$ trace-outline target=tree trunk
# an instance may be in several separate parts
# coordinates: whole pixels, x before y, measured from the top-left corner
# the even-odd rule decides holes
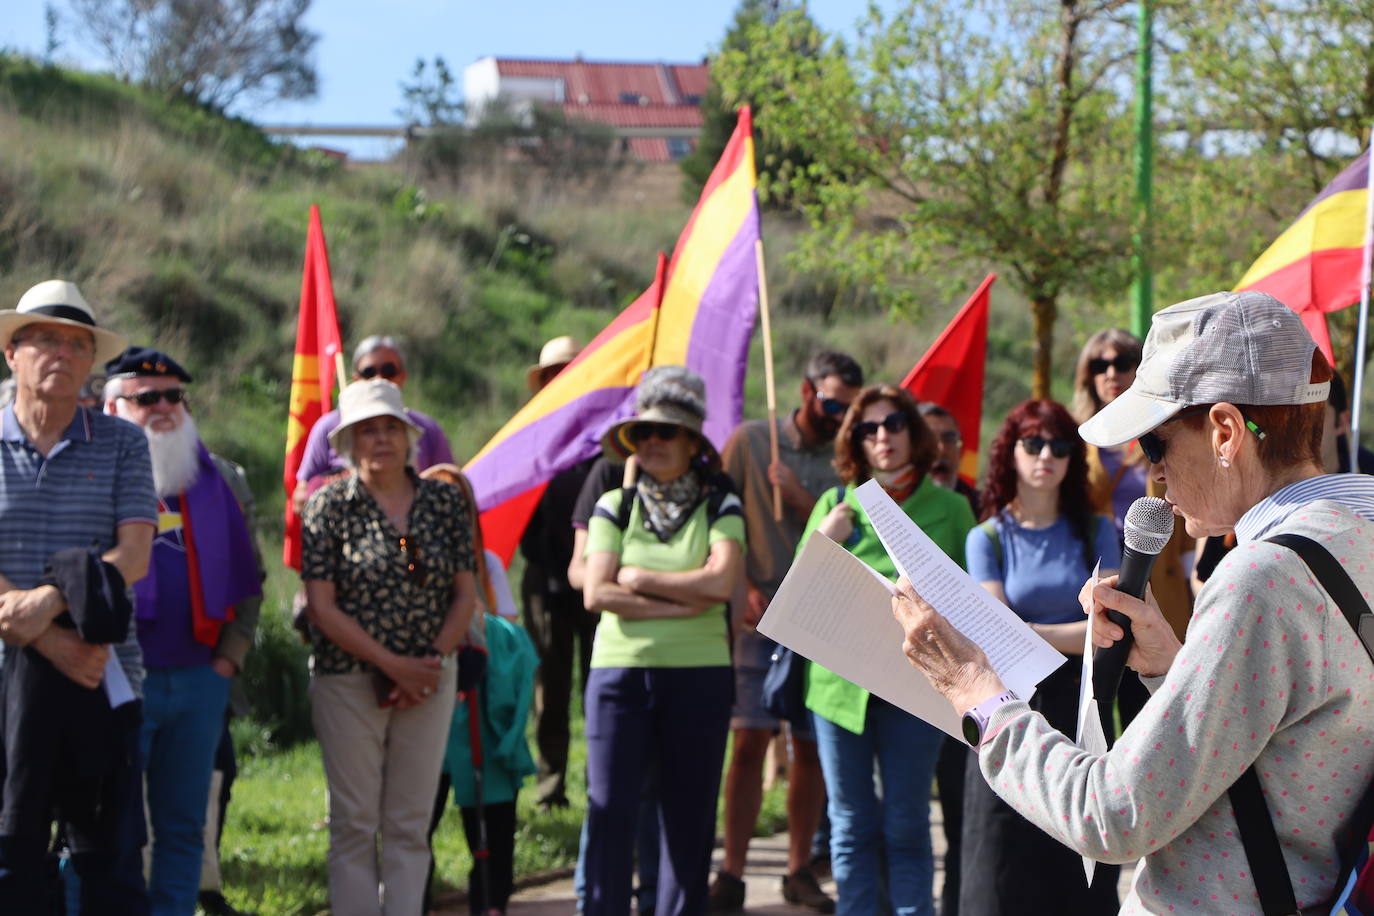
[[[1049,294],[1038,294],[1032,298],[1031,306],[1033,321],[1034,348],[1033,361],[1032,398],[1051,399],[1052,362],[1053,350],[1053,333],[1057,310],[1057,297]]]

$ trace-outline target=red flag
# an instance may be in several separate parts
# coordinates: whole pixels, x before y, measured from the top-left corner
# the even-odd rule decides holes
[[[286,494],[285,531],[283,562],[292,568],[300,570],[300,519],[294,509],[291,498],[296,486],[296,473],[303,459],[309,430],[322,415],[330,410],[336,357],[343,351],[325,241],[318,206],[311,205],[290,397],[283,480]]]
[[[959,472],[966,483],[973,485],[976,479],[985,370],[989,297],[990,288],[996,278],[996,274],[989,274],[900,385],[919,400],[940,404],[954,416],[963,439],[963,450]]]

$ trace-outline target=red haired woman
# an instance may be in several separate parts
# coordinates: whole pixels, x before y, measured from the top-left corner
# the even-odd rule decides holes
[[[969,574],[1071,660],[1043,681],[1030,701],[1057,728],[1073,733],[1076,726],[1082,653],[1087,621],[1077,601],[1079,589],[1100,561],[1103,575],[1113,574],[1119,565],[1119,548],[1112,518],[1093,514],[1088,494],[1088,464],[1076,422],[1063,406],[1050,400],[1029,400],[1012,409],[991,445],[983,508],[984,521],[967,535],[965,554]],[[1044,842],[1040,830],[997,797],[982,776],[975,758],[965,772],[962,874],[984,876],[981,880],[960,883],[961,916],[988,916],[1010,912],[1052,912],[1060,914],[1104,914],[1117,912],[1116,868],[1099,867],[1093,887],[1085,887],[1080,857],[1065,846]]]

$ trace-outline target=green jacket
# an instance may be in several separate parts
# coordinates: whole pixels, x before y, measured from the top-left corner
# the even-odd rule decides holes
[[[961,567],[965,565],[964,546],[967,534],[976,523],[967,499],[957,492],[939,487],[927,474],[901,507],[916,524]],[[857,734],[863,734],[869,693],[860,687],[817,664],[811,662],[808,666],[806,704],[809,709],[830,721]],[[854,509],[858,538],[843,546],[878,572],[895,581],[898,574],[868,518],[860,506],[852,487],[846,487],[843,500]],[[818,500],[807,523],[798,551],[838,501],[838,488],[832,488]]]
[[[485,636],[488,653],[488,667],[479,690],[480,728],[483,758],[483,804],[513,801],[526,776],[537,772],[525,735],[533,692],[534,673],[538,665],[538,658],[530,638],[520,626],[488,613],[485,619]],[[445,754],[444,769],[451,777],[454,804],[464,807],[475,806],[476,799],[472,750],[470,745],[469,702],[461,699],[455,706]]]

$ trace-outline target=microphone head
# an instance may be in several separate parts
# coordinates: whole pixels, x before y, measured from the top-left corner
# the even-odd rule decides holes
[[[1170,505],[1163,499],[1155,497],[1141,497],[1133,502],[1126,513],[1124,521],[1124,538],[1126,547],[1142,554],[1157,555],[1167,543],[1174,531],[1174,516]]]

